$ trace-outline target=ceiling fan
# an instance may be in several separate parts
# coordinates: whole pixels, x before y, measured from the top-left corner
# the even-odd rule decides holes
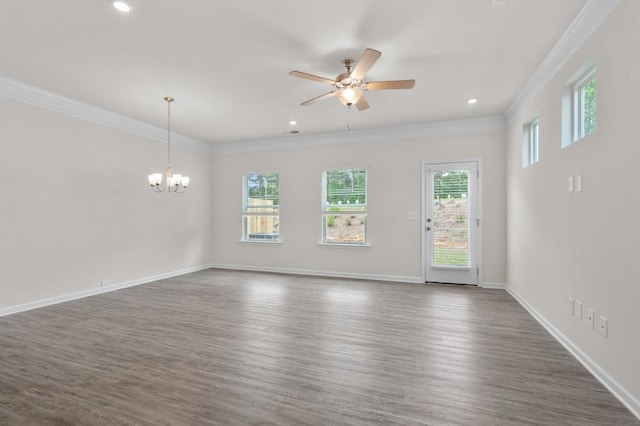
[[[382,53],[374,49],[366,48],[357,63],[351,59],[344,59],[342,62],[345,68],[345,72],[338,75],[334,80],[298,71],[291,71],[289,75],[322,83],[333,86],[337,89],[325,94],[301,103],[302,106],[307,106],[321,100],[336,96],[342,103],[348,107],[355,105],[357,109],[361,111],[370,107],[363,95],[363,91],[370,90],[405,89],[409,89],[413,88],[415,84],[415,80],[405,80],[383,81],[366,82],[363,80],[366,74],[378,59]]]

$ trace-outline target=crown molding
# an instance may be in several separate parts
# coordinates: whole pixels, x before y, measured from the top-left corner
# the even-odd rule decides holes
[[[505,116],[509,122],[523,104],[537,94],[561,68],[568,60],[587,40],[617,6],[621,0],[589,0],[582,9],[569,27],[555,45],[544,60],[538,67],[531,78],[523,87],[506,110]]]
[[[0,75],[0,96],[26,103],[77,118],[89,121],[162,142],[166,142],[166,130],[102,109],[86,104],[4,77]],[[171,144],[188,149],[203,152],[211,152],[211,145],[179,134],[172,133]]]
[[[404,139],[415,137],[455,134],[501,130],[506,129],[506,122],[502,115],[482,118],[459,120],[452,120],[428,123],[358,130],[324,133],[309,135],[293,135],[282,137],[218,144],[213,146],[211,150],[215,154],[244,153],[250,152],[289,149],[311,146],[351,143],[372,142],[396,140],[400,137]]]
[[[172,132],[172,144],[191,150],[215,154],[253,152],[295,148],[305,146],[381,141],[400,136],[404,138],[435,135],[490,131],[504,129],[507,124],[502,116],[472,119],[444,121],[411,125],[326,133],[310,135],[291,135],[282,137],[225,143],[213,145]],[[166,142],[166,130],[102,109],[86,104],[5,77],[0,75],[0,96],[48,109],[52,111],[103,125],[162,142]]]
[[[292,135],[281,137],[211,145],[179,134],[172,133],[172,142],[177,146],[196,151],[217,154],[289,149],[304,146],[381,141],[400,136],[404,138],[435,135],[489,131],[503,129],[522,105],[541,90],[575,52],[600,25],[621,0],[589,0],[563,35],[508,107],[504,116],[498,116],[464,120],[455,120],[343,132],[335,132],[311,135]],[[0,96],[41,107],[70,116],[82,119],[162,142],[166,141],[166,130],[40,89],[0,75]]]

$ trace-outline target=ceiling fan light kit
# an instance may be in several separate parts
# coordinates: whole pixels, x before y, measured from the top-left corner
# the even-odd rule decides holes
[[[369,90],[408,89],[414,88],[415,80],[401,80],[387,81],[365,82],[364,77],[381,55],[381,52],[373,49],[367,48],[357,62],[351,59],[344,59],[342,63],[346,71],[338,75],[334,80],[294,70],[289,73],[292,76],[318,82],[325,84],[334,86],[336,90],[301,103],[302,106],[308,106],[321,100],[336,96],[338,97],[339,101],[349,108],[354,105],[360,111],[368,109],[369,105],[364,97],[364,91]]]

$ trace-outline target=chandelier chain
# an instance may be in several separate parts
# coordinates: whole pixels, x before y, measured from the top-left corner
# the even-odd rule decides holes
[[[174,100],[173,98],[169,97],[165,97],[166,102],[167,100],[168,114],[168,123],[167,128],[168,136],[167,134],[168,146],[168,165],[170,168],[171,162],[171,104]]]

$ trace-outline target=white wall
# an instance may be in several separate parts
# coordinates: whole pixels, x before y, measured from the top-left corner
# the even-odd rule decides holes
[[[483,282],[505,283],[505,133],[503,128],[488,130],[473,130],[468,124],[451,122],[444,125],[426,126],[422,129],[404,128],[379,131],[342,133],[311,138],[313,144],[308,144],[308,139],[290,139],[293,143],[286,149],[237,153],[218,153],[214,158],[215,223],[214,227],[213,256],[215,265],[309,273],[317,272],[341,276],[365,276],[418,282],[421,276],[421,220],[408,220],[408,212],[421,212],[421,169],[423,161],[445,161],[478,158],[482,160],[484,204],[483,218],[484,244]],[[368,199],[367,238],[372,246],[366,248],[320,246],[321,232],[321,174],[323,170],[341,168],[368,168]],[[280,172],[281,198],[280,229],[282,244],[242,243],[242,175],[257,172]]]
[[[513,290],[584,354],[631,395],[628,401],[637,404],[640,397],[640,308],[640,281],[633,267],[638,261],[640,230],[637,224],[637,213],[640,209],[637,193],[640,124],[639,120],[640,60],[638,53],[640,1],[628,0],[622,2],[541,91],[538,95],[528,101],[510,118],[508,132],[507,176],[508,220],[508,282]],[[568,148],[561,149],[561,96],[564,85],[576,71],[593,60],[597,67],[597,132]],[[540,162],[523,170],[521,163],[522,125],[533,118],[539,110],[540,136]],[[606,339],[587,326],[587,322],[569,315],[569,296],[583,302],[583,309],[593,308],[597,316],[603,315],[609,319],[609,335]],[[570,193],[567,189],[568,176],[582,175],[583,191]]]
[[[210,155],[173,147],[174,169],[191,176],[192,187],[186,193],[177,195],[155,194],[149,188],[145,178],[149,172],[163,170],[166,165],[166,144],[140,136],[24,103],[0,97],[0,169],[4,178],[1,194],[0,223],[0,309],[98,288],[105,278],[116,284],[209,264],[211,257],[211,219],[212,213]]]

